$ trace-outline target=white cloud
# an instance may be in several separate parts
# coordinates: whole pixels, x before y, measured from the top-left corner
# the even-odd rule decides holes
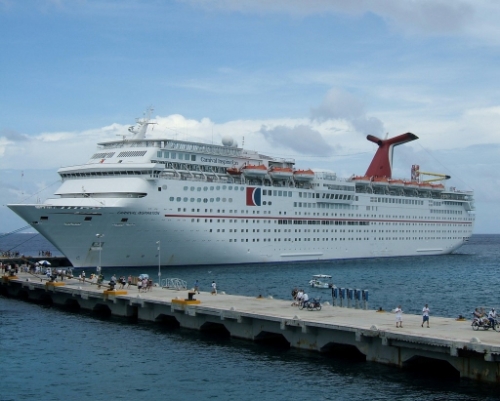
[[[320,121],[331,119],[343,119],[350,123],[356,131],[366,134],[379,135],[383,132],[383,123],[378,119],[374,117],[368,117],[366,114],[364,104],[354,96],[337,88],[333,88],[327,93],[320,106],[311,110],[311,117]]]

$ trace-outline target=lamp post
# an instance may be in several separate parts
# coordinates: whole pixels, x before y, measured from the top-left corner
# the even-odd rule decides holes
[[[96,270],[100,275],[101,271],[101,259],[102,243],[100,240],[104,235],[105,234],[99,234],[100,233],[96,234],[96,236],[99,240],[99,247],[98,246],[99,254],[99,266],[97,266]]]
[[[157,251],[158,249],[158,284],[161,289],[161,272],[160,255],[161,245],[160,241],[157,241],[156,243],[158,246]]]

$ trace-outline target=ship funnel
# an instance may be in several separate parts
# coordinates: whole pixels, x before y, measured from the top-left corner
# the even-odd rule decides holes
[[[372,177],[376,176],[381,177],[392,178],[392,168],[393,150],[395,146],[418,139],[418,137],[411,133],[407,133],[388,139],[381,139],[372,135],[367,136],[368,140],[377,144],[379,148],[373,158],[371,163],[364,176]]]

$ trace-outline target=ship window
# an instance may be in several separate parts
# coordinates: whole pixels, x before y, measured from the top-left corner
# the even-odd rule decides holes
[[[220,197],[217,197],[216,200],[216,202],[220,202]]]
[[[195,199],[194,198],[190,198],[190,202],[194,202]]]
[[[197,198],[197,202],[201,202],[201,198]]]
[[[163,153],[163,157],[165,158],[169,158],[169,152],[168,151],[164,151]]]
[[[177,200],[179,203],[181,201],[181,197],[177,197],[176,201]]]
[[[169,199],[170,201],[174,201],[174,197],[170,197]]]
[[[189,187],[185,186],[182,188],[186,191],[189,189],[187,188]]]
[[[122,217],[121,222],[127,222],[128,220],[128,218],[123,218]]]
[[[201,187],[197,187],[197,191],[201,191]]]
[[[41,215],[40,220],[48,220],[48,216],[42,216]]]
[[[190,159],[190,155],[189,154],[185,154],[184,157],[185,160],[189,160]]]
[[[191,155],[191,161],[196,161],[196,155]]]
[[[222,188],[224,190],[226,190],[226,185],[223,185]]]
[[[188,200],[187,196],[186,198],[185,196],[183,199],[184,202],[187,202]]]
[[[158,187],[158,191],[161,191],[163,189],[160,187]]]
[[[190,190],[193,191],[194,191],[195,188],[194,187],[190,187]]]
[[[176,154],[177,153],[173,152],[171,154],[171,159],[176,159]]]
[[[157,157],[160,158],[162,157],[162,151],[157,151]]]
[[[84,220],[85,221],[91,221],[92,219],[92,217],[88,216],[86,216]]]

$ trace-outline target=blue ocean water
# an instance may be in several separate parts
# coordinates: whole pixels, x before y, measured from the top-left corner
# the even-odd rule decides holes
[[[281,350],[235,339],[222,340],[189,330],[171,330],[149,323],[132,323],[119,319],[103,320],[87,314],[73,314],[20,301],[0,297],[0,369],[3,378],[0,393],[0,401],[41,399],[46,400],[88,399],[93,400],[135,400],[139,398],[158,400],[216,399],[221,400],[339,400],[391,399],[406,400],[474,400],[497,399],[498,387],[463,380],[456,382],[368,362],[356,363],[298,350]],[[233,294],[274,296],[288,300],[291,288],[298,286],[306,287],[311,275],[320,273],[332,275],[337,286],[370,290],[370,307],[390,309],[401,303],[406,313],[419,313],[424,303],[428,303],[433,315],[454,317],[460,314],[467,314],[476,306],[500,306],[496,291],[499,275],[500,235],[474,235],[470,242],[453,255],[434,257],[355,260],[338,262],[171,268],[162,268],[162,278],[179,277],[192,284],[197,278],[207,291],[212,280],[216,281],[220,290]],[[147,273],[157,278],[158,268],[142,269],[127,268],[115,272],[120,275]],[[329,290],[308,291],[313,296],[323,294],[323,299],[328,300]],[[40,239],[34,250],[51,248]]]

